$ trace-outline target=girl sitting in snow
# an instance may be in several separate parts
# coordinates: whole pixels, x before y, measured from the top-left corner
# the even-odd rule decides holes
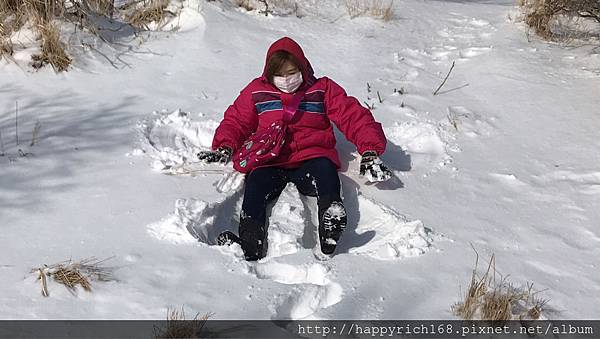
[[[228,231],[221,234],[217,242],[221,244],[240,243],[246,259],[252,262],[266,256],[267,225],[266,214],[267,205],[278,197],[289,182],[294,183],[301,194],[317,197],[320,249],[323,254],[332,255],[346,224],[346,214],[341,197],[341,186],[337,171],[341,166],[335,146],[336,142],[331,121],[355,145],[362,156],[359,172],[371,181],[385,181],[391,177],[391,172],[378,157],[385,151],[386,139],[380,123],[375,121],[370,111],[362,106],[356,98],[347,96],[343,88],[327,77],[315,78],[312,67],[299,45],[290,38],[285,37],[272,44],[268,50],[263,75],[250,82],[224,114],[224,118],[216,130],[212,145],[214,151],[200,152],[199,158],[207,162],[227,162],[233,157],[235,169],[247,174],[239,227],[239,237]]]

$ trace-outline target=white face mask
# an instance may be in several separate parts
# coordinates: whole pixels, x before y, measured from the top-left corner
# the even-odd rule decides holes
[[[274,76],[273,81],[274,85],[282,91],[286,93],[293,93],[299,88],[303,81],[302,74],[300,71],[291,75],[285,77],[279,76]]]

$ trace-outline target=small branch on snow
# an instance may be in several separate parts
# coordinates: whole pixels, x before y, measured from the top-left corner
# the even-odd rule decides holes
[[[18,133],[18,101],[16,101],[15,104],[15,134],[16,146],[20,145],[19,144]]]
[[[271,11],[269,8],[269,5],[267,0],[259,0],[259,2],[263,3],[265,6],[264,12],[265,16],[269,16],[267,15],[272,12]]]
[[[374,103],[370,105],[368,102],[364,101],[363,102],[367,107],[368,109],[373,110],[375,108],[375,104]]]
[[[49,295],[49,293],[47,287],[47,280],[46,275],[44,271],[44,269],[40,268],[38,270],[39,275],[39,279],[41,283],[42,289],[42,294],[44,297],[48,297]]]
[[[33,147],[38,139],[40,130],[41,128],[41,124],[39,120],[35,122],[36,123],[32,132],[32,137],[31,141],[30,146]]]
[[[4,156],[5,154],[5,148],[3,140],[1,130],[0,133],[0,156]]]
[[[454,68],[455,64],[455,61],[453,61],[452,65],[448,73],[443,81],[440,85],[433,93],[433,95],[437,95],[438,93],[444,85],[448,79],[451,73]]]
[[[89,48],[89,49],[94,51],[103,57],[116,69],[120,69],[116,64],[115,62],[111,60],[108,56],[101,52],[90,44],[91,43],[86,43],[82,41],[81,42],[81,46]]]

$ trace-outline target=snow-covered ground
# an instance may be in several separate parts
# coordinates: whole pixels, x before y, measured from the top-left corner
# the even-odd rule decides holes
[[[0,157],[0,319],[163,319],[168,308],[184,306],[188,314],[212,312],[215,319],[453,319],[451,307],[463,294],[475,261],[474,246],[483,262],[495,254],[497,271],[522,288],[529,282],[548,300],[545,318],[599,319],[600,273],[596,257],[600,257],[600,138],[600,51],[592,46],[569,48],[527,37],[525,29],[516,22],[513,1],[395,0],[395,18],[390,23],[368,17],[348,18],[343,1],[298,1],[300,18],[293,15],[266,16],[234,7],[227,2],[188,1],[177,31],[122,37],[112,46],[88,39],[104,56],[91,49],[78,49],[73,70],[57,75],[49,68],[37,72],[2,61],[0,65],[0,131],[6,155]],[[357,175],[359,158],[353,147],[339,134],[338,145],[343,164],[342,185],[350,223],[336,254],[330,261],[315,260],[315,200],[301,196],[290,184],[271,211],[268,257],[259,263],[245,263],[239,247],[225,248],[214,246],[214,236],[224,229],[235,230],[244,179],[227,166],[202,166],[193,160],[196,151],[209,147],[214,129],[241,88],[261,72],[267,47],[280,36],[290,36],[300,43],[318,75],[327,75],[343,85],[349,93],[372,106],[388,137],[388,149],[383,158],[398,178],[383,185],[368,185]],[[110,259],[118,281],[95,284],[92,294],[81,290],[75,297],[59,284],[49,284],[50,298],[42,297],[33,267],[92,256]],[[433,95],[454,60],[457,65],[438,95]],[[37,145],[28,147],[36,121],[42,123]],[[15,146],[15,104],[18,100],[20,145]],[[14,58],[26,60],[26,50]]]

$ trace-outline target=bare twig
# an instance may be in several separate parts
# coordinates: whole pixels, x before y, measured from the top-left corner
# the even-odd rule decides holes
[[[0,133],[0,156],[4,156],[5,154],[5,148],[3,140],[1,130]]]
[[[41,282],[42,290],[42,294],[44,297],[48,297],[49,295],[49,293],[47,287],[47,282],[46,275],[44,271],[44,269],[40,268],[38,270],[39,274],[39,278]]]
[[[373,110],[375,108],[375,104],[371,104],[371,105],[365,101],[362,102],[366,105],[368,109]]]
[[[453,61],[452,65],[448,73],[443,81],[440,85],[433,93],[433,95],[437,95],[440,90],[446,82],[448,79],[455,65],[455,61]]]
[[[264,12],[265,16],[269,16],[267,15],[271,13],[271,10],[269,8],[269,4],[267,0],[259,0],[259,2],[263,3],[265,6],[265,8],[263,12]]]
[[[381,92],[377,91],[377,95],[378,97],[379,103],[383,103],[383,101],[380,95],[380,93]]]
[[[119,69],[115,63],[107,56],[103,53],[101,52],[90,44],[82,41],[81,44],[81,46],[86,47],[94,51],[99,54],[107,60],[115,69]]]
[[[15,134],[16,146],[20,145],[19,144],[18,133],[18,101],[16,101],[15,104]]]
[[[41,124],[38,119],[35,125],[32,133],[32,137],[30,145],[32,147],[34,146],[38,138],[41,127]]]

